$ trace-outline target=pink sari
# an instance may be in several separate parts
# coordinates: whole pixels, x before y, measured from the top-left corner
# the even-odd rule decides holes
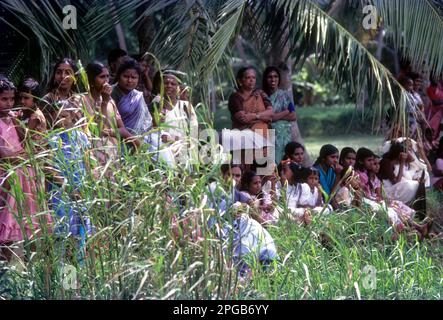
[[[14,172],[8,176],[7,167],[10,162],[8,158],[14,158],[24,151],[11,118],[0,119],[0,156],[2,164],[0,168],[0,243],[5,243],[19,241],[25,239],[25,232],[27,238],[31,238],[38,232],[39,226],[37,214],[37,194],[36,179],[34,171],[31,167],[27,166],[16,168]],[[46,215],[46,221],[48,224],[51,220],[50,215]]]
[[[427,90],[427,94],[431,101],[431,105],[429,109],[428,118],[429,123],[433,131],[433,140],[438,139],[440,135],[440,126],[443,116],[443,87],[439,85],[437,86],[430,86]]]

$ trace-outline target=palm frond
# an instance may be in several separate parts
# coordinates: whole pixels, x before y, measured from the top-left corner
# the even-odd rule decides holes
[[[443,70],[443,2],[434,0],[372,0],[373,4],[378,8],[384,24],[388,31],[387,38],[391,40],[395,48],[405,57],[410,61],[413,67],[417,70],[427,69],[435,74],[441,74]]]

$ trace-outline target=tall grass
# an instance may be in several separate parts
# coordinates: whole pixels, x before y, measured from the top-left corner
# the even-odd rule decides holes
[[[211,210],[208,186],[212,180],[221,183],[218,164],[200,165],[190,174],[153,163],[146,146],[138,152],[122,154],[119,160],[106,164],[113,177],[103,174],[98,178],[89,171],[80,192],[81,200],[73,201],[72,205],[85,207],[97,231],[86,241],[86,255],[82,258],[77,239],[61,237],[53,233],[48,226],[43,226],[39,238],[23,241],[25,256],[10,263],[0,262],[0,299],[266,299],[442,299],[443,271],[440,245],[429,241],[422,242],[402,236],[398,242],[391,241],[391,229],[384,217],[355,209],[344,213],[334,213],[328,216],[315,217],[310,228],[301,227],[285,218],[288,214],[284,214],[278,225],[269,229],[276,242],[280,259],[266,269],[259,265],[251,265],[251,277],[240,279],[233,265],[230,249],[207,225],[209,218],[217,216],[217,207]],[[192,240],[184,223],[180,235],[176,236],[171,227],[173,217],[196,216],[202,231],[202,239]],[[28,163],[35,168],[38,181],[44,182],[47,177],[46,167],[54,165],[54,155],[50,153],[35,155],[30,148]],[[48,212],[48,194],[42,186],[37,197],[42,214]],[[376,287],[366,285],[368,274],[363,271],[368,265],[376,270]],[[2,163],[2,169],[14,172],[14,168]],[[72,281],[75,273],[77,282]],[[91,161],[93,167],[98,164]]]

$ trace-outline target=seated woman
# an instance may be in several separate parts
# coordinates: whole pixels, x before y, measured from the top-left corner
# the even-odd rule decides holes
[[[425,169],[418,172],[412,164],[414,160],[412,156],[407,150],[404,144],[396,142],[391,145],[389,152],[384,154],[380,163],[380,172],[379,176],[383,183],[386,194],[389,199],[401,201],[406,204],[412,204],[414,208],[422,208],[422,202],[425,201],[425,192],[424,188],[419,188],[421,182],[424,183]]]
[[[303,145],[297,142],[293,141],[294,142],[290,142],[285,146],[284,151],[284,155],[282,159],[283,160],[287,160],[287,159],[301,167],[303,166],[304,157],[305,149]]]
[[[252,209],[252,217],[256,220],[263,225],[276,224],[278,220],[278,211],[274,207],[272,201],[271,195],[267,193],[262,190],[262,181],[260,176],[253,171],[248,171],[243,174],[239,188],[240,191],[242,191],[242,195],[247,197],[247,202]]]
[[[235,163],[251,164],[255,157],[250,157],[247,153],[252,154],[253,150],[265,148],[274,144],[268,140],[268,130],[273,116],[272,105],[267,96],[263,91],[256,89],[256,72],[254,68],[250,67],[244,67],[239,70],[236,77],[238,88],[229,98],[228,105],[231,115],[233,129],[242,130],[241,135],[237,133],[231,132],[231,141],[233,144],[230,151],[234,151],[234,159]],[[239,159],[237,153],[240,149],[243,153]],[[263,150],[264,157],[266,157],[267,150]]]
[[[324,192],[329,197],[333,192],[338,183],[341,172],[342,174],[343,167],[338,163],[339,157],[339,152],[337,148],[332,145],[328,144],[321,147],[318,159],[317,159],[313,166],[319,171],[320,184]]]
[[[160,87],[164,86],[164,96],[157,95],[153,100],[151,106],[151,111],[160,117],[155,125],[161,130],[160,133],[162,142],[165,143],[173,156],[173,160],[175,164],[183,164],[186,168],[190,169],[192,164],[198,163],[198,123],[197,116],[192,105],[187,101],[180,100],[178,97],[179,93],[179,80],[175,74],[170,72],[163,72],[163,82],[161,83],[160,73],[157,73],[154,80],[155,84],[154,92],[161,93]]]
[[[221,168],[224,185],[214,182],[210,184],[209,191],[209,195],[211,207],[216,210],[217,215],[209,220],[209,227],[213,226],[219,221],[222,225],[216,230],[220,230],[220,237],[226,242],[226,248],[230,248],[229,241],[232,241],[234,263],[239,267],[240,271],[244,271],[247,259],[252,258],[266,265],[271,261],[277,258],[277,250],[273,238],[265,228],[260,223],[249,216],[242,207],[251,199],[236,189],[234,185],[239,185],[241,180],[242,172],[240,166],[224,164]]]
[[[118,156],[118,138],[121,137],[124,141],[133,142],[135,146],[139,146],[140,142],[127,130],[118,111],[114,100],[111,98],[112,88],[109,84],[109,71],[101,62],[92,62],[87,65],[86,70],[90,91],[89,95],[84,97],[89,107],[87,112],[92,112],[88,115],[94,118],[93,124],[97,126],[97,130],[92,130],[97,132],[99,139],[93,139],[93,144],[96,149],[95,153],[101,166],[105,166],[110,159],[116,160]]]

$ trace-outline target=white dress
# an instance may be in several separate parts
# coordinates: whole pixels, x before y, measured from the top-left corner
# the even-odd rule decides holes
[[[168,136],[172,140],[171,144],[167,145],[167,149],[173,154],[173,161],[175,164],[183,164],[189,169],[191,164],[199,163],[198,152],[198,122],[196,114],[191,104],[186,101],[178,100],[174,107],[170,110],[166,111],[165,120],[161,127],[162,129],[160,135],[163,136]]]
[[[322,213],[328,214],[332,211],[330,207],[328,207],[323,211],[323,207],[317,206],[317,202],[319,194],[318,188],[314,188],[314,191],[312,191],[309,185],[305,183],[294,185],[288,185],[286,191],[286,199],[287,207],[295,217],[302,218],[307,208],[316,213],[324,212]]]

